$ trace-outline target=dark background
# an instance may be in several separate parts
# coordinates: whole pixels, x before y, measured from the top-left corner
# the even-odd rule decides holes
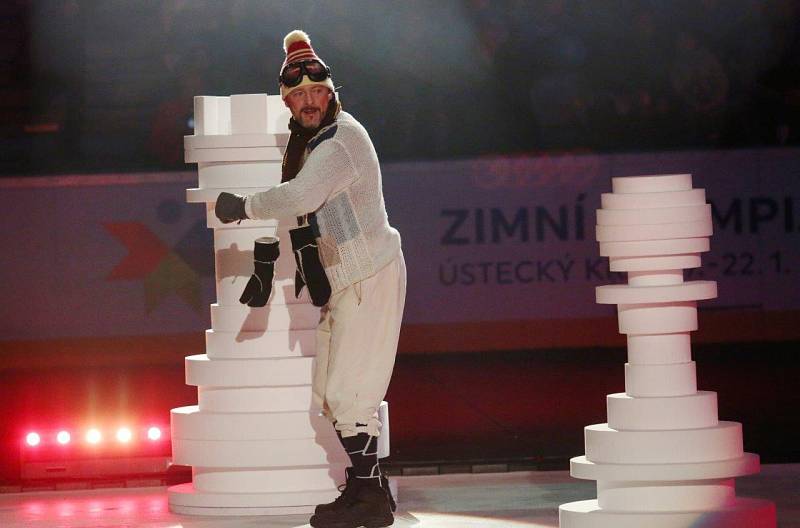
[[[319,56],[330,65],[345,107],[365,123],[383,160],[409,160],[548,151],[619,151],[799,144],[800,138],[800,4],[792,0],[493,1],[317,2],[267,2],[259,0],[127,2],[118,0],[9,0],[0,6],[0,81],[2,172],[8,174],[183,168],[180,136],[191,131],[192,96],[260,92],[277,93],[277,74],[283,59],[282,38],[293,27],[306,29]]]

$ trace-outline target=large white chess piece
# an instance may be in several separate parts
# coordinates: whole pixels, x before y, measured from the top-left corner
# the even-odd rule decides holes
[[[328,502],[338,496],[337,484],[343,482],[347,458],[330,423],[313,407],[311,387],[319,309],[312,305],[306,291],[296,300],[294,294],[295,263],[288,230],[296,225],[295,219],[251,220],[223,225],[214,214],[215,200],[221,191],[248,194],[261,191],[280,183],[282,158],[289,135],[288,126],[289,114],[278,95],[250,94],[225,97],[194,97],[195,135],[185,137],[185,162],[198,164],[199,188],[187,190],[187,201],[206,204],[208,227],[214,229],[215,272],[217,303],[211,305],[211,329],[206,331],[206,353],[185,358],[186,384],[198,386],[198,405],[173,409],[171,413],[173,463],[192,466],[193,482],[169,488],[169,506],[173,512],[200,515],[240,515],[309,513],[316,504]],[[280,256],[276,264],[273,291],[268,305],[262,308],[251,308],[237,301],[253,271],[253,250],[255,238],[277,235],[280,239]],[[389,455],[388,405],[383,401],[378,414],[383,425],[379,443],[379,458]]]
[[[712,225],[711,212],[703,189],[692,189],[691,174],[671,175],[612,178],[613,193],[602,194],[596,230],[601,255],[609,257],[611,271],[628,272],[628,284],[599,286],[596,291],[597,303],[618,305],[619,331],[627,335],[628,362],[625,366],[625,392],[607,395],[608,423],[585,427],[585,455],[571,459],[571,475],[577,478],[597,480],[597,499],[570,503],[559,506],[560,528],[657,528],[722,527],[775,528],[776,522],[774,505],[769,501],[739,498],[735,495],[734,477],[759,472],[759,456],[743,451],[741,423],[718,421],[716,392],[698,391],[694,361],[691,357],[690,333],[698,328],[696,301],[717,297],[715,281],[684,281],[683,269],[700,267],[700,253],[708,251]]]

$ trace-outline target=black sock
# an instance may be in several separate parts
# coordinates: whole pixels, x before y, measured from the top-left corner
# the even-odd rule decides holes
[[[381,474],[377,455],[378,447],[377,445],[378,437],[368,435],[367,433],[360,433],[354,436],[348,437],[342,437],[341,433],[337,430],[337,434],[351,461],[353,469],[354,476],[362,481],[362,483],[369,483],[380,487],[380,480]]]

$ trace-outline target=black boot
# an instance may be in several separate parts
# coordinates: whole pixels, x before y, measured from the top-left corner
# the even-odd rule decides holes
[[[380,478],[380,483],[381,487],[387,495],[392,512],[396,512],[396,503],[392,494],[387,477],[382,474]]]
[[[359,482],[356,478],[352,468],[348,467],[346,470],[346,483],[339,486],[340,496],[330,503],[317,505],[313,514],[318,515],[330,512],[335,510],[342,509],[352,501],[358,486]]]
[[[349,501],[344,507],[331,510],[325,513],[316,514],[310,519],[310,523],[313,528],[383,528],[393,525],[394,519],[387,494],[381,486],[368,483],[361,483],[355,489],[354,493]]]
[[[340,496],[330,503],[317,505],[314,512],[316,515],[325,514],[335,510],[342,509],[352,502],[353,498],[356,494],[357,489],[362,481],[356,478],[352,468],[348,467],[346,470],[347,479],[345,484],[339,486]],[[383,475],[380,476],[380,486],[386,494],[389,502],[391,511],[396,513],[396,503],[390,488],[388,479]]]

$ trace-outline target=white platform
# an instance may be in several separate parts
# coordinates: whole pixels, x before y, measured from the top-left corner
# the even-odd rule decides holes
[[[586,456],[588,460],[598,463],[625,464],[660,464],[687,463],[737,459],[743,457],[741,423],[721,421],[714,427],[696,429],[674,430],[613,430],[606,424],[589,425],[585,428]]]
[[[209,329],[205,332],[206,342],[206,354],[209,359],[235,359],[315,356],[316,329],[298,330],[280,330],[265,332],[244,332],[238,331],[226,332]]]
[[[616,194],[647,193],[657,193],[692,190],[692,179],[691,174],[670,174],[668,175],[646,175],[640,176],[618,177],[612,178],[612,191]]]
[[[625,364],[625,393],[632,397],[652,398],[657,397],[681,397],[695,394],[697,390],[696,365],[694,361],[683,363],[653,364]]]
[[[628,362],[632,364],[654,364],[685,363],[691,361],[691,350],[690,333],[683,333],[659,334],[627,335],[627,342]]]
[[[664,481],[701,480],[734,477],[754,474],[759,472],[759,456],[751,453],[745,453],[740,458],[689,463],[629,464],[599,463],[591,462],[584,456],[575,457],[570,460],[570,470],[573,477],[583,479],[620,481],[618,480],[634,481],[638,480],[643,481],[659,480]]]
[[[624,393],[611,394],[607,396],[607,408],[608,424],[610,428],[621,430],[655,430],[688,429],[714,427],[718,425],[718,419],[717,396],[715,392],[707,391],[698,391],[688,395],[676,397],[633,397]]]
[[[691,332],[698,329],[697,309],[695,300],[690,302],[624,304],[617,307],[619,332],[625,334],[667,334]]]
[[[198,387],[198,408],[205,411],[214,412],[278,412],[312,410],[312,395],[310,383],[303,385],[280,387]]]
[[[678,222],[689,222],[711,219],[711,204],[698,204],[687,206],[646,209],[602,209],[597,211],[596,218],[598,225],[636,225],[659,224],[668,224]]]
[[[596,302],[602,304],[626,304],[669,303],[711,299],[717,297],[717,286],[715,281],[691,281],[677,284],[644,286],[635,286],[628,284],[617,284],[601,286],[596,289]]]
[[[238,94],[229,96],[194,96],[194,107],[195,135],[204,136],[233,135],[237,136],[260,135],[283,135],[288,133],[287,126],[290,114],[279,96],[268,96],[264,94]]]
[[[228,468],[219,469],[213,468],[197,468],[192,471],[193,482],[195,489],[205,492],[218,493],[229,493],[244,489],[257,493],[293,492],[312,490],[329,490],[344,481],[346,464],[339,465],[331,464],[326,466],[282,469],[242,469],[232,470]]]
[[[303,467],[325,465],[333,463],[346,463],[347,459],[336,435],[321,438],[282,440],[254,440],[250,441],[232,440],[228,441],[177,439],[173,439],[173,461],[177,464],[195,466],[206,468],[259,468],[282,467]]]
[[[185,357],[186,385],[217,387],[271,387],[305,385],[311,385],[314,357],[269,358],[263,359],[233,359],[211,360],[206,354]]]
[[[596,231],[597,241],[602,242],[646,241],[659,240],[690,238],[711,236],[713,229],[711,218],[707,217],[700,220],[665,224],[608,225],[596,225]]]
[[[277,161],[257,161],[228,163],[218,162],[207,162],[198,164],[199,188],[221,189],[243,187],[269,187],[279,184],[281,180],[281,162]],[[231,136],[217,136],[221,138],[226,138]]]
[[[248,147],[246,148],[236,148],[202,149],[185,150],[185,163],[212,162],[217,162],[266,161],[281,161],[286,147]]]
[[[693,254],[671,255],[664,255],[637,257],[609,257],[609,271],[620,272],[661,270],[687,269],[700,267],[701,263],[701,258],[698,252]]]
[[[776,528],[776,516],[774,504],[766,500],[738,498],[735,503],[709,511],[649,512],[624,512],[603,510],[599,506],[597,500],[589,500],[570,503],[560,507],[560,528],[672,528],[679,527],[692,528],[696,527],[709,528]]]
[[[276,147],[285,147],[288,143],[290,133],[278,134],[273,134],[244,133],[233,135],[190,135],[184,136],[184,146],[185,150],[212,148],[245,148],[275,146]]]
[[[212,330],[226,332],[252,332],[298,330],[315,330],[320,320],[320,309],[308,303],[302,304],[269,305],[262,307],[250,307],[242,304],[223,306],[216,303],[211,305],[211,318]]]
[[[675,481],[598,481],[597,485],[598,495],[597,500],[599,508],[612,511],[647,512],[706,511],[724,508],[736,501],[734,478],[722,479]]]
[[[198,490],[190,483],[171,487],[168,489],[170,506],[174,512],[192,515],[209,515],[214,516],[237,515],[280,515],[306,513],[312,513],[316,504],[331,502],[340,494],[337,490],[311,490],[287,492],[241,493],[223,493],[207,492]]]
[[[274,413],[264,412],[216,413],[200,410],[197,405],[171,409],[172,438],[207,440],[234,441],[241,440],[247,441],[260,440],[300,439],[322,437],[334,437],[335,433],[329,421],[316,411],[301,411]]]
[[[560,507],[561,528],[593,527],[598,528],[656,527],[673,528],[737,526],[775,528],[774,505],[768,502],[736,498],[734,477],[758,471],[758,457],[743,452],[742,424],[718,420],[717,394],[698,390],[695,362],[691,360],[690,333],[698,328],[697,302],[717,297],[716,281],[684,281],[683,270],[700,266],[700,253],[708,250],[713,227],[710,205],[705,203],[705,190],[693,188],[690,174],[676,174],[612,178],[613,193],[603,193],[597,216],[596,236],[602,256],[608,256],[610,270],[627,272],[628,283],[596,287],[596,302],[617,305],[619,332],[627,335],[629,361],[625,365],[625,392],[607,395],[608,423],[585,426],[585,455],[570,460],[573,477],[597,480],[597,500],[571,502]]]
[[[694,238],[674,239],[665,241],[661,240],[648,240],[613,242],[600,242],[599,251],[600,256],[617,257],[634,257],[655,256],[688,254],[706,252],[710,250],[710,242],[706,237]]]
[[[705,189],[692,189],[690,190],[663,192],[649,192],[618,194],[616,193],[605,193],[601,194],[601,207],[604,209],[643,209],[673,207],[683,207],[687,206],[705,204]]]

